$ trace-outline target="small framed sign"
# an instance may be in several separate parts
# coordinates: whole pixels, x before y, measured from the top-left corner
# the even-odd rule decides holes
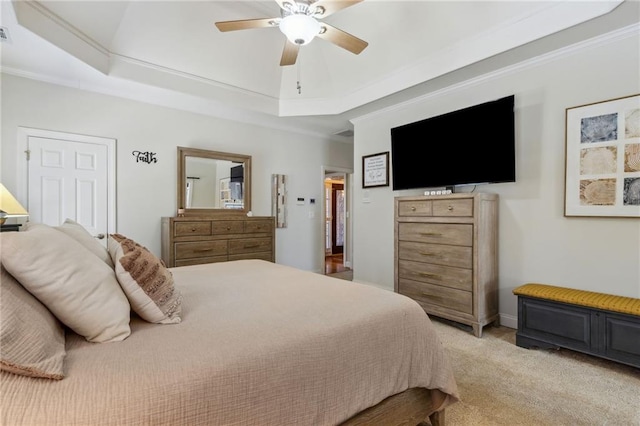
[[[362,184],[363,188],[389,186],[389,151],[385,152],[364,156],[363,157],[363,180]]]

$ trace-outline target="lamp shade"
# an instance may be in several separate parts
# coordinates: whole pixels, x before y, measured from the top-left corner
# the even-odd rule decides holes
[[[4,185],[0,183],[0,223],[4,223],[7,217],[13,217],[28,216],[28,212],[15,198],[5,187]]]
[[[320,23],[313,17],[303,14],[292,14],[283,18],[279,25],[280,30],[285,34],[289,41],[297,45],[306,45],[320,32],[321,28]]]

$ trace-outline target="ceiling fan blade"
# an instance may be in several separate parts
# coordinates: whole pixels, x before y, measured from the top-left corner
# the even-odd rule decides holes
[[[341,30],[323,22],[320,23],[324,31],[317,35],[317,37],[327,40],[355,54],[359,54],[368,46],[367,42]]]
[[[288,40],[286,40],[281,59],[280,66],[286,66],[295,64],[298,54],[300,46],[296,44],[292,43]]]
[[[318,18],[324,18],[334,13],[346,8],[354,5],[363,1],[364,0],[351,0],[343,1],[323,0],[319,0],[311,4],[319,11],[321,7],[324,11],[320,14],[318,12],[315,16]]]
[[[240,20],[216,22],[215,24],[218,29],[222,32],[258,28],[277,27],[279,22],[280,18],[263,18],[259,19]]]

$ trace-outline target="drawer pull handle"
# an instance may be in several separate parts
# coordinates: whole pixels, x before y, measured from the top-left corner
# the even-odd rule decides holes
[[[450,205],[446,208],[450,211],[453,211],[454,209],[454,207]]]
[[[206,248],[208,249],[195,249],[194,252],[208,252],[214,250],[210,248]]]
[[[425,292],[422,292],[421,295],[429,298],[433,300],[441,301],[445,299],[444,298],[440,296],[432,295],[434,294],[429,294]]]
[[[430,257],[441,257],[438,253],[428,252],[420,252],[420,255]]]
[[[227,227],[226,230],[231,230],[231,227]]]
[[[191,231],[191,232],[195,232],[198,230],[196,228],[192,228]]]
[[[259,244],[254,244],[250,245],[245,245],[244,248],[254,248],[259,247]]]
[[[416,207],[415,206],[411,206],[411,211],[416,211]]]
[[[432,232],[428,232],[424,233],[420,233],[420,235],[425,236],[432,236],[439,237],[443,235],[440,233]]]
[[[420,276],[428,278],[438,279],[442,279],[443,278],[439,275],[426,273],[419,273]]]

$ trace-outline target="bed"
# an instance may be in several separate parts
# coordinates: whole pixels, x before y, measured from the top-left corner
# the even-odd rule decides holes
[[[2,425],[310,425],[417,424],[426,420],[443,425],[445,408],[459,400],[457,387],[447,356],[427,315],[415,301],[396,293],[261,260],[241,260],[165,269],[173,290],[162,297],[174,309],[153,323],[148,313],[134,308],[135,297],[124,291],[131,305],[128,334],[109,341],[88,340],[86,331],[76,332],[60,319],[64,335],[64,357],[53,360],[64,365],[60,377],[29,377],[36,375],[12,370],[4,352],[0,388]],[[29,289],[29,294],[41,294],[24,271],[40,261],[37,256],[47,256],[46,248],[33,247],[31,260],[20,260],[24,270],[17,270],[14,250],[43,238],[17,242],[24,235],[7,238],[5,234],[29,234],[31,228],[24,232],[2,234],[2,326],[3,342],[11,323],[8,312],[9,295]],[[44,295],[37,302],[41,303],[57,318],[65,317]],[[122,285],[118,268],[126,262],[115,256],[111,267]],[[70,260],[68,268],[81,268]],[[52,236],[48,228],[45,240]]]

